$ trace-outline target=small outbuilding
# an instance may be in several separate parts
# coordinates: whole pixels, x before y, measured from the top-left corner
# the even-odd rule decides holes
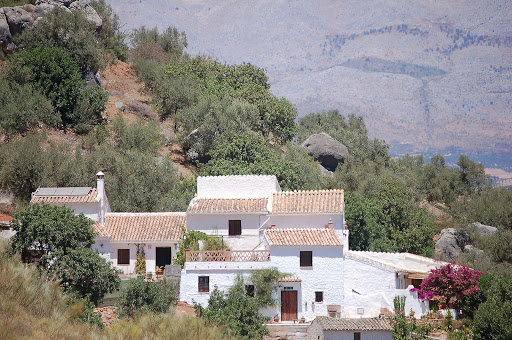
[[[317,316],[313,321],[308,329],[308,340],[392,340],[393,336],[393,329],[388,319],[382,318],[356,318],[352,319],[344,318],[335,318],[323,316]]]

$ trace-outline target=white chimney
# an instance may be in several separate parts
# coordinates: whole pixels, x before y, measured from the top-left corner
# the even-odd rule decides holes
[[[99,200],[99,222],[102,224],[106,223],[105,222],[105,209],[106,211],[105,202],[105,189],[104,178],[105,176],[103,172],[100,171],[96,174],[97,178],[97,193]]]

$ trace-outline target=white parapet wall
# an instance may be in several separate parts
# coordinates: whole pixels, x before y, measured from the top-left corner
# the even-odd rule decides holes
[[[205,307],[208,305],[208,300],[212,291],[217,287],[221,290],[225,291],[234,284],[236,276],[241,273],[244,277],[248,277],[252,271],[271,267],[271,261],[265,261],[263,262],[187,262],[184,267],[181,273],[180,292],[180,300],[185,301],[190,304],[198,303]],[[209,292],[199,292],[199,277],[207,276],[209,280]]]
[[[202,198],[255,198],[268,197],[271,193],[281,191],[276,176],[246,175],[233,175],[231,176],[199,176],[197,179],[197,197]]]

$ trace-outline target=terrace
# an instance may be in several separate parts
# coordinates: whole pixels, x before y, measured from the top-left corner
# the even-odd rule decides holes
[[[215,250],[211,251],[197,250],[186,250],[186,262],[266,262],[270,261],[270,251],[266,250],[258,251],[250,251],[228,250]]]

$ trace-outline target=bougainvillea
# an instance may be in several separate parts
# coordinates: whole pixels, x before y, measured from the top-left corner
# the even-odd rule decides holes
[[[460,303],[464,296],[471,296],[480,292],[479,285],[479,276],[483,273],[463,265],[448,264],[440,268],[432,269],[428,277],[424,279],[419,288],[414,288],[410,290],[418,292],[418,296],[422,301],[435,300],[443,304],[454,303]]]

